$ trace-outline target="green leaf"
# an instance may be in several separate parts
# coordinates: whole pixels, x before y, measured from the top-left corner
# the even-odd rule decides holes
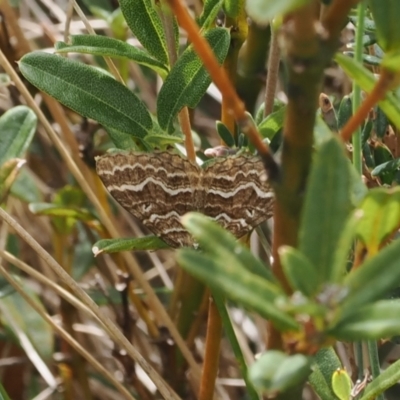
[[[157,72],[164,80],[168,73],[168,67],[151,56],[145,51],[120,40],[100,35],[73,35],[71,38],[71,43],[58,42],[55,44],[55,48],[58,53],[71,53],[71,52],[104,56],[130,60],[150,68]]]
[[[339,109],[338,112],[338,126],[339,130],[343,128],[347,122],[351,117],[353,113],[352,108],[352,99],[350,95],[345,95],[347,96],[344,96],[340,103]]]
[[[389,127],[389,122],[386,116],[379,107],[377,107],[376,114],[376,116],[373,122],[376,135],[380,138],[382,139],[385,135],[387,131],[388,125]]]
[[[224,143],[229,147],[234,147],[235,145],[234,137],[230,131],[227,126],[220,121],[216,121],[216,126],[217,132]]]
[[[203,3],[203,10],[199,18],[198,19],[198,25],[204,29],[208,29],[214,26],[215,26],[215,20],[217,17],[218,13],[221,9],[222,8],[223,0],[205,0]]]
[[[275,350],[271,350],[263,354],[249,369],[249,377],[255,387],[261,391],[270,394],[278,392],[282,392],[302,383],[305,381],[311,372],[311,368],[312,358],[301,354],[298,354],[290,356],[282,352]]]
[[[155,8],[154,3],[150,0],[137,0],[133,1],[129,0],[120,0],[119,3],[123,14],[130,29],[147,51],[164,65],[169,65],[169,60],[166,42],[166,39],[161,20]]]
[[[349,400],[352,396],[351,397],[352,386],[352,382],[350,377],[345,369],[339,369],[334,372],[332,379],[332,387],[335,394],[340,400]]]
[[[1,383],[0,384],[0,400],[11,400],[6,391]]]
[[[25,55],[19,62],[20,71],[33,85],[57,99],[61,103],[84,116],[96,120],[106,128],[110,127],[114,131],[126,138],[131,138],[133,144],[133,138],[144,138],[152,128],[152,120],[148,111],[142,102],[126,87],[98,69],[62,57],[41,52],[35,52]]]
[[[72,218],[76,220],[85,221],[90,221],[95,219],[92,213],[84,209],[76,207],[72,207],[58,206],[54,204],[50,203],[30,203],[29,208],[32,213],[36,215],[45,215],[55,217]]]
[[[318,271],[317,279],[320,285],[332,279],[335,254],[339,239],[351,210],[351,178],[348,158],[345,154],[342,144],[337,137],[333,137],[321,146],[315,157],[309,179],[307,189],[302,217],[301,228],[299,238],[299,249],[310,262]]]
[[[14,158],[16,159],[11,159],[0,165],[0,202],[3,202],[6,195],[9,193],[10,189],[16,180],[21,167],[25,164],[25,160]]]
[[[172,132],[174,119],[180,110],[186,106],[194,108],[206,91],[211,82],[211,79],[203,63],[195,52],[192,46],[189,46],[179,58],[164,83],[160,91],[157,102],[157,111],[158,121],[162,129]],[[230,39],[228,31],[222,28],[216,28],[208,31],[205,36],[220,63],[224,61],[229,47]]]
[[[243,0],[224,0],[223,4],[223,8],[225,13],[227,17],[232,18],[238,18],[241,12],[242,14],[243,12],[245,1]]]
[[[255,257],[251,251],[245,246],[238,242],[234,236],[208,217],[198,213],[193,212],[185,215],[182,222],[184,226],[193,236],[198,242],[203,250],[212,255],[214,259],[222,263],[231,263],[240,265],[248,270],[252,273],[257,275],[272,282],[277,282],[269,267],[261,262],[259,258]]]
[[[15,292],[1,299],[1,305],[2,317],[5,321],[5,325],[11,324],[9,326],[13,332],[15,327],[25,333],[31,341],[38,353],[46,360],[50,361],[53,355],[54,343],[54,335],[52,329],[36,312],[32,310],[31,306],[23,299],[19,293]],[[44,309],[44,307],[39,298],[25,280],[19,281],[23,286],[25,291],[31,298],[31,300]]]
[[[400,359],[391,364],[385,369],[381,371],[379,376],[375,377],[372,382],[369,383],[364,390],[361,396],[359,396],[359,400],[373,400],[378,398],[378,396],[386,390],[398,383],[400,379]]]
[[[374,77],[373,73],[352,59],[337,52],[334,59],[343,69],[350,79],[359,85],[361,89],[367,92],[371,92],[376,82],[376,78]],[[384,100],[380,101],[379,105],[393,124],[400,128],[400,105],[395,96],[391,93],[387,93]]]
[[[374,176],[378,176],[382,174],[389,173],[393,174],[394,172],[400,168],[400,158],[396,158],[396,159],[385,162],[379,165],[372,170],[371,175]]]
[[[298,290],[307,296],[311,296],[317,291],[319,282],[317,278],[318,274],[317,270],[303,254],[295,248],[288,246],[281,246],[278,251],[285,274],[291,286],[294,291]]]
[[[167,147],[178,143],[182,143],[184,141],[183,137],[173,135],[161,134],[163,133],[159,134],[150,134],[145,137],[144,141],[152,148],[166,149]]]
[[[0,167],[5,162],[13,158],[19,158],[24,157],[25,153],[29,146],[33,138],[37,124],[37,117],[31,109],[25,106],[17,106],[5,112],[0,118]]]
[[[251,273],[238,263],[234,264],[217,260],[211,255],[206,254],[187,248],[178,250],[177,261],[183,268],[196,277],[210,286],[213,290],[220,290],[229,298],[255,311],[265,318],[269,319],[282,330],[291,330],[298,329],[298,324],[291,316],[280,310],[279,305],[285,297],[281,288],[271,282]]]
[[[11,188],[11,192],[13,196],[27,203],[34,202],[39,202],[43,200],[42,192],[40,191],[38,187],[35,179],[33,179],[32,174],[28,169],[23,168],[18,175]]]
[[[368,2],[376,27],[376,31],[378,39],[378,43],[383,50],[387,52],[400,49],[400,27],[398,17],[400,14],[400,3],[396,0],[369,0]]]
[[[293,11],[311,2],[311,0],[282,0],[278,1],[274,0],[248,0],[246,4],[246,9],[249,17],[257,23],[261,25],[266,25],[276,17],[281,16],[288,13]]]
[[[259,132],[263,138],[268,138],[270,141],[275,135],[283,126],[284,118],[286,111],[286,106],[280,108],[276,111],[267,116],[258,126]]]
[[[96,256],[102,253],[114,253],[124,251],[151,251],[161,249],[166,249],[170,248],[166,243],[156,236],[146,236],[148,237],[134,238],[104,239],[97,242],[93,245],[92,250],[95,256]]]
[[[400,222],[400,187],[390,189],[378,188],[370,190],[359,207],[363,215],[358,224],[357,229],[357,234],[367,249],[370,255],[376,254],[383,243],[392,235],[394,231],[398,229]]]
[[[400,241],[396,240],[379,252],[376,256],[369,258],[361,265],[347,276],[344,281],[345,285],[344,290],[347,290],[349,294],[343,301],[343,314],[347,315],[351,313],[356,309],[369,303],[382,298],[387,295],[389,291],[400,285]],[[373,290],[371,290],[371,283],[373,283]]]
[[[350,341],[361,340],[376,340],[393,336],[400,334],[400,300],[384,300],[359,308],[355,308],[353,312],[349,314],[338,322],[328,333],[340,340]],[[386,275],[386,270],[381,273]]]
[[[332,347],[328,348],[324,348],[318,351],[318,352],[314,357],[314,363],[312,367],[313,371],[309,378],[309,382],[312,387],[317,394],[321,399],[335,399],[332,388],[332,376],[337,369],[342,367],[341,363],[338,357]]]

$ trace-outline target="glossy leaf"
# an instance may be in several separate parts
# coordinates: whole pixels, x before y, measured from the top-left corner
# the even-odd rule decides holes
[[[169,61],[165,35],[161,20],[155,8],[154,3],[150,0],[137,0],[133,1],[129,0],[120,0],[119,3],[123,14],[130,29],[147,51],[164,65],[169,65]]]
[[[158,121],[162,129],[172,132],[174,119],[180,110],[185,106],[194,108],[205,93],[211,82],[211,79],[204,65],[195,52],[192,46],[189,46],[179,58],[164,83],[160,91],[157,102],[157,111]],[[205,36],[220,63],[225,59],[229,47],[230,39],[228,31],[222,28],[216,28],[207,32]]]
[[[146,236],[148,237],[132,238],[106,239],[101,240],[97,242],[93,245],[92,250],[95,256],[97,256],[102,253],[114,253],[124,251],[151,251],[161,249],[166,249],[170,248],[166,243],[156,236]]]
[[[315,157],[309,179],[304,206],[299,241],[299,249],[304,255],[318,270],[317,281],[321,284],[331,279],[335,255],[339,239],[351,210],[351,178],[348,160],[342,145],[335,136],[321,145]]]
[[[182,222],[185,227],[193,236],[197,240],[201,247],[205,251],[214,256],[215,260],[220,260],[221,262],[239,264],[244,268],[248,269],[252,273],[257,275],[272,282],[277,282],[269,267],[261,262],[259,258],[255,257],[249,249],[238,241],[231,233],[225,230],[219,225],[207,217],[199,213],[193,212],[185,215]]]
[[[375,24],[379,44],[385,52],[396,50],[400,50],[400,27],[398,19],[400,12],[400,3],[396,0],[369,0],[368,2]]]
[[[37,124],[37,118],[34,112],[29,108],[25,106],[17,106],[5,112],[0,118],[0,167],[5,162],[13,158],[20,158],[24,157],[25,153],[29,146],[33,138]]]
[[[58,42],[55,44],[55,48],[58,53],[79,53],[88,54],[111,57],[130,60],[150,68],[157,72],[163,78],[165,78],[168,72],[168,67],[151,56],[145,51],[139,48],[134,47],[127,43],[110,37],[99,35],[74,35],[70,37],[71,43]]]
[[[349,341],[360,340],[376,340],[393,336],[400,335],[400,300],[383,300],[356,309],[337,324],[329,333],[341,340]],[[383,274],[387,274],[384,270]]]
[[[342,67],[346,74],[366,92],[370,92],[373,88],[376,82],[376,79],[372,73],[360,64],[355,61],[355,60],[341,54],[337,53],[334,60]],[[384,100],[380,101],[379,105],[391,121],[400,129],[400,105],[398,101],[392,93],[387,93]]]
[[[334,372],[332,379],[332,387],[335,394],[340,400],[349,400],[352,396],[351,397],[352,386],[352,382],[350,377],[345,369],[339,369]]]
[[[318,287],[318,271],[302,253],[293,247],[287,246],[281,246],[278,251],[285,275],[294,291],[301,291],[304,295],[309,296],[314,295]]]
[[[370,191],[360,205],[363,215],[357,227],[357,235],[362,241],[370,255],[376,254],[381,246],[398,228],[400,224],[400,188],[389,189],[377,188]]]
[[[261,25],[266,25],[276,17],[293,11],[311,2],[308,0],[282,0],[278,1],[274,0],[248,0],[246,4],[247,13],[254,21]]]
[[[270,350],[263,354],[249,369],[249,377],[255,387],[261,391],[270,394],[278,392],[282,392],[300,384],[306,380],[311,371],[312,358],[304,355],[298,354],[290,356],[282,352],[274,350]]]
[[[331,348],[324,348],[318,351],[318,353],[314,357],[314,362],[312,366],[313,371],[309,378],[309,382],[310,384],[321,399],[334,399],[334,396],[332,388],[332,375],[337,369],[342,367],[341,363],[335,351]]]
[[[119,133],[122,138],[128,139],[133,143],[134,138],[144,138],[152,128],[152,121],[149,113],[144,105],[129,89],[106,74],[92,67],[62,57],[41,52],[35,52],[25,55],[19,62],[20,71],[33,85],[57,99],[61,103],[84,116],[96,120],[106,128],[111,127],[113,132]],[[115,145],[119,148],[120,138],[115,138],[111,135]],[[122,148],[130,148],[129,143],[124,142]]]
[[[396,240],[384,248],[376,255],[370,258],[347,276],[344,281],[344,290],[347,290],[349,294],[343,301],[343,313],[346,317],[359,307],[364,306],[374,301],[381,299],[389,293],[389,291],[400,285],[400,241]],[[373,281],[373,290],[371,290],[371,284]]]

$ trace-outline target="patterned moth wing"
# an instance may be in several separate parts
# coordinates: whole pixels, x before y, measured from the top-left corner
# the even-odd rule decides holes
[[[115,152],[96,158],[96,166],[97,172],[107,189],[117,202],[137,218],[151,231],[172,247],[193,246],[193,239],[180,223],[180,219],[185,213],[199,209],[199,203],[203,202],[201,194],[200,181],[200,168],[177,154],[166,152],[143,153],[135,152]]]
[[[240,238],[253,229],[262,222],[272,216],[273,202],[274,195],[272,189],[267,183],[267,177],[265,169],[259,157],[239,155],[231,157],[218,159],[203,170],[202,179],[202,185],[206,193],[204,202],[203,213],[211,217],[229,231],[233,233],[235,237]]]

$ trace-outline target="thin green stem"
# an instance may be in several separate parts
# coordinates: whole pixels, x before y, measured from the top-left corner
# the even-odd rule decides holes
[[[377,378],[380,374],[380,368],[378,352],[377,345],[376,341],[368,341],[367,343],[369,356],[370,360],[371,371],[373,379]],[[379,394],[376,398],[376,400],[383,400],[385,399],[383,395]]]
[[[356,44],[355,48],[355,52],[354,56],[356,61],[362,63],[363,47],[364,22],[366,7],[365,0],[359,3],[357,10],[357,23],[355,39]],[[353,150],[353,164],[357,171],[361,176],[362,172],[362,159],[361,136],[361,126],[355,132],[352,138]],[[354,83],[353,88],[353,94],[352,109],[354,115],[361,104],[361,90],[359,86]]]
[[[238,363],[241,373],[246,385],[248,398],[252,400],[258,400],[259,396],[248,378],[248,368],[235,333],[228,313],[226,308],[224,296],[219,292],[215,290],[212,290],[212,294],[215,302],[215,304],[221,317],[223,327],[231,345],[236,359]]]

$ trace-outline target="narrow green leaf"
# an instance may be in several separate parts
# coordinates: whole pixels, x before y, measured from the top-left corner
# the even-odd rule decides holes
[[[181,143],[184,141],[183,137],[174,135],[160,134],[150,134],[145,137],[144,141],[152,148],[165,149],[169,146],[179,143]]]
[[[371,171],[371,175],[374,176],[378,176],[385,173],[391,173],[391,174],[398,170],[400,167],[400,158],[397,158],[383,163],[377,166]]]
[[[251,251],[245,246],[238,242],[234,236],[209,218],[199,213],[192,212],[187,214],[183,217],[182,223],[198,242],[203,250],[212,255],[215,260],[223,264],[228,263],[235,265],[240,265],[240,267],[248,270],[252,273],[272,282],[277,282],[269,267],[261,262],[259,258],[255,257]]]
[[[345,95],[347,96],[344,96],[340,103],[339,109],[338,112],[338,126],[339,130],[343,128],[352,115],[352,99],[350,95]]]
[[[25,163],[25,160],[14,158],[7,161],[0,165],[0,202],[3,202],[17,178],[18,174],[22,167]]]
[[[237,362],[242,376],[244,381],[245,381],[247,393],[249,400],[259,400],[259,397],[248,376],[248,368],[242,351],[229,315],[225,302],[225,298],[222,294],[217,291],[213,291],[212,294],[214,300],[221,318],[225,333],[230,343]]]
[[[6,391],[1,383],[0,384],[0,400],[11,400]]]
[[[215,26],[215,20],[217,17],[218,13],[221,9],[222,8],[223,0],[205,0],[203,3],[203,10],[199,18],[198,19],[198,25],[204,29],[208,29],[214,26]]]
[[[248,0],[246,4],[246,9],[249,17],[256,22],[261,25],[266,25],[276,17],[281,16],[288,13],[293,11],[311,2],[311,0],[282,0],[278,1],[274,0]]]
[[[400,2],[396,0],[369,0],[368,3],[375,23],[378,42],[381,48],[386,52],[400,49],[400,27],[398,17],[400,14]]]
[[[294,291],[298,290],[307,296],[313,295],[318,289],[318,285],[319,283],[317,278],[318,274],[317,270],[303,254],[295,248],[288,246],[281,246],[278,251],[285,274],[291,286]]]
[[[166,249],[170,248],[166,243],[156,236],[146,236],[148,237],[132,238],[106,239],[101,240],[97,242],[93,245],[92,250],[95,256],[96,256],[102,253],[113,253],[125,251],[151,251],[161,249]]]
[[[211,79],[203,63],[195,52],[192,46],[189,46],[179,58],[164,83],[160,91],[157,102],[157,110],[158,122],[163,130],[173,131],[173,121],[180,110],[185,106],[194,108],[206,91],[211,82]],[[230,40],[230,36],[227,30],[222,28],[215,28],[208,31],[205,36],[220,63],[224,62],[229,46]]]
[[[232,134],[226,125],[221,122],[222,121],[217,121],[216,124],[217,131],[220,137],[225,144],[229,147],[233,147],[235,146],[235,142]]]
[[[361,340],[376,340],[393,336],[400,335],[400,300],[384,300],[359,308],[355,308],[353,312],[340,321],[331,329],[329,333],[336,338],[340,340],[350,341]],[[387,274],[384,270],[382,273]]]
[[[389,291],[400,285],[400,241],[396,240],[382,250],[375,256],[370,258],[347,276],[344,281],[345,287],[348,291],[348,297],[343,300],[343,311],[346,316],[359,307],[363,306],[369,303],[382,298],[387,295]],[[373,290],[371,290],[371,283],[373,283]]]
[[[352,396],[351,397],[352,386],[352,382],[350,377],[345,369],[339,369],[334,372],[332,379],[332,387],[335,394],[340,400],[349,400]]]
[[[31,109],[25,106],[17,106],[5,112],[0,118],[0,167],[5,162],[13,158],[19,158],[23,157],[33,138],[37,124],[37,117]]]
[[[144,138],[152,128],[152,120],[148,111],[144,105],[129,89],[106,74],[92,67],[62,57],[41,52],[35,52],[25,55],[19,62],[20,71],[30,82],[41,90],[47,93],[68,107],[86,117],[94,119],[104,126],[111,128],[125,137]]]
[[[120,40],[100,35],[73,35],[71,38],[71,43],[58,42],[55,44],[55,48],[58,53],[79,53],[88,54],[111,57],[130,60],[155,70],[164,80],[168,72],[168,67],[151,56],[145,51]]]
[[[382,139],[385,135],[387,131],[388,125],[389,127],[389,122],[386,116],[380,108],[381,107],[377,107],[376,114],[376,116],[373,122],[376,135],[380,138]]]
[[[363,91],[370,92],[376,83],[376,79],[371,71],[367,69],[353,59],[338,53],[335,56],[335,60],[343,69],[348,76],[352,80],[360,86]],[[400,103],[392,93],[387,93],[384,100],[380,101],[379,105],[393,124],[400,128]]]
[[[228,262],[217,262],[213,256],[202,253],[195,250],[185,248],[179,250],[177,257],[177,262],[187,271],[210,286],[214,290],[220,290],[229,298],[257,312],[263,317],[269,319],[282,330],[291,330],[298,329],[298,324],[293,318],[280,309],[278,303],[281,303],[285,296],[281,288],[274,284],[253,274],[236,264],[234,265]]]
[[[73,218],[77,220],[84,221],[90,221],[95,219],[92,213],[87,210],[77,207],[72,207],[58,206],[54,204],[50,203],[30,203],[29,208],[32,213],[38,215],[45,215],[53,217]]]
[[[258,125],[258,129],[262,137],[271,140],[279,130],[283,128],[283,123],[286,110],[286,106],[280,108],[276,111],[269,115]]]
[[[255,387],[261,391],[270,394],[278,392],[282,392],[304,382],[311,372],[311,368],[312,358],[304,355],[298,354],[290,356],[280,351],[272,350],[263,354],[249,369],[249,376]]]
[[[370,255],[376,254],[381,246],[387,239],[400,226],[400,187],[391,189],[377,188],[369,191],[359,208],[362,210],[363,215],[358,224],[357,229],[357,234],[366,247]]]
[[[338,357],[332,347],[328,348],[324,348],[318,351],[318,352],[314,357],[314,363],[312,367],[313,371],[309,378],[309,382],[312,387],[321,399],[335,399],[332,389],[332,375],[337,369],[342,367],[341,363]]]
[[[348,158],[345,154],[342,144],[336,136],[322,144],[315,157],[309,179],[304,206],[299,241],[299,249],[310,262],[318,271],[317,279],[320,285],[332,279],[335,254],[339,239],[351,210],[351,178]]]
[[[400,379],[400,360],[398,360],[388,366],[385,370],[381,371],[380,375],[374,378],[373,381],[368,384],[359,398],[359,400],[375,400],[381,394],[386,390],[398,383]]]
[[[17,330],[25,333],[31,341],[38,353],[46,360],[50,361],[54,350],[54,334],[51,327],[41,318],[21,296],[19,293],[15,292],[1,299],[1,304],[0,309],[4,323],[11,331]],[[39,297],[25,280],[20,281],[31,300],[43,309],[44,307]]]
[[[120,0],[119,3],[123,14],[129,27],[134,35],[135,35],[143,46],[151,55],[157,59],[164,65],[169,65],[169,61],[165,34],[163,28],[162,23],[153,3],[151,0],[137,0],[133,1],[129,0]]]

